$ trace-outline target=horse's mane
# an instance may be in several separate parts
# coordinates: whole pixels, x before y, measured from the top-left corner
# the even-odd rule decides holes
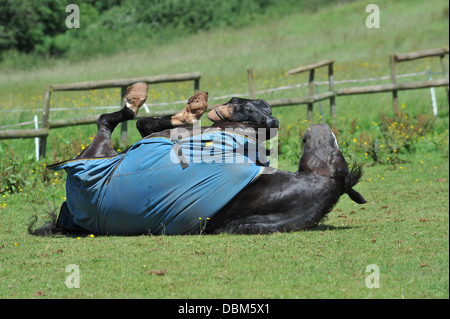
[[[348,179],[346,180],[346,184],[345,186],[346,190],[349,190],[357,184],[361,179],[363,175],[363,171],[362,166],[361,164],[357,164],[354,162],[350,171],[348,175]]]

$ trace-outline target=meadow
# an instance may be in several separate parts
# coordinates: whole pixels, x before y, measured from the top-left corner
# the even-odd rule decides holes
[[[337,98],[337,119],[336,132],[342,151],[350,164],[354,161],[364,164],[365,175],[356,189],[369,201],[365,206],[356,205],[345,195],[322,224],[314,230],[296,233],[247,236],[224,235],[107,237],[94,235],[39,237],[28,235],[27,226],[35,213],[43,224],[47,210],[58,210],[65,197],[65,173],[48,171],[45,166],[74,156],[89,144],[96,132],[95,124],[51,130],[46,159],[34,161],[34,140],[0,140],[0,297],[5,298],[448,298],[449,257],[448,246],[449,110],[446,89],[436,88],[438,116],[433,117],[429,89],[399,92],[400,112],[394,115],[391,97],[388,93]],[[366,29],[364,3],[356,2],[322,9],[312,14],[295,13],[239,29],[223,28],[207,31],[174,41],[138,49],[126,48],[121,53],[74,62],[59,60],[28,70],[6,68],[0,72],[0,127],[31,120],[34,114],[40,115],[45,84],[62,83],[198,71],[202,73],[200,89],[209,92],[210,99],[230,94],[247,94],[248,88],[246,68],[254,69],[256,91],[307,82],[307,75],[285,76],[288,69],[330,58],[335,59],[335,80],[358,79],[389,75],[388,54],[448,46],[448,2],[439,0],[430,5],[421,1],[377,1],[381,11],[381,29]],[[279,169],[295,171],[302,152],[300,137],[309,124],[306,120],[306,106],[301,105],[273,109],[281,124],[279,139]],[[120,105],[120,90],[110,89],[71,93],[53,93],[51,118],[67,118],[99,114],[88,107]],[[148,103],[171,102],[188,99],[193,89],[191,84],[175,83],[150,86]],[[398,74],[432,71],[437,79],[441,68],[437,58],[414,61],[398,65]],[[80,269],[80,288],[69,289],[65,284],[67,265],[76,264]],[[271,99],[308,94],[307,87],[261,94],[258,98]],[[367,266],[373,264],[380,268],[380,288],[367,288]],[[330,122],[328,104],[315,105],[314,122]],[[129,142],[136,141],[139,137],[132,123],[129,127]],[[116,131],[113,140],[115,148],[124,148]],[[315,77],[325,82],[327,72],[321,70]],[[423,74],[402,81],[427,79]],[[57,111],[60,107],[74,110]]]

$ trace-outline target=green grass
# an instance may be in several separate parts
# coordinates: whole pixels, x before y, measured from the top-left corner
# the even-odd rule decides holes
[[[30,182],[12,193],[7,191],[0,195],[0,297],[5,298],[417,298],[449,298],[448,199],[448,103],[444,88],[436,88],[439,115],[432,128],[410,153],[400,153],[398,162],[372,166],[373,162],[351,144],[360,132],[373,132],[375,123],[380,124],[380,113],[392,116],[392,103],[390,93],[337,98],[339,142],[346,156],[354,156],[365,165],[365,176],[356,188],[369,202],[363,206],[356,205],[344,195],[328,217],[317,229],[298,233],[246,236],[221,235],[213,236],[62,237],[40,238],[28,235],[27,228],[31,216],[36,212],[43,223],[48,200],[57,210],[65,197],[65,173],[57,175],[45,169],[44,165],[76,155],[96,132],[94,125],[52,130],[49,138],[47,159],[34,163],[34,139],[0,141],[1,163],[14,160],[22,179]],[[448,46],[448,2],[436,0],[433,6],[421,1],[377,1],[381,11],[381,29],[365,29],[365,3],[359,2],[324,9],[312,15],[294,13],[281,19],[267,21],[239,30],[223,29],[206,32],[165,44],[135,51],[131,48],[120,54],[76,63],[57,61],[45,68],[0,72],[0,110],[23,108],[28,110],[21,113],[1,113],[0,126],[30,120],[42,107],[42,96],[46,83],[61,83],[197,71],[202,72],[201,89],[209,91],[211,98],[232,93],[248,92],[246,67],[254,68],[257,90],[308,81],[306,76],[286,76],[287,70],[328,58],[335,59],[336,80],[389,75],[388,54]],[[275,109],[274,113],[280,120],[284,152],[280,157],[279,168],[295,171],[301,151],[297,132],[305,127],[306,110],[303,105]],[[96,113],[79,107],[117,104],[121,94],[115,89],[65,94],[55,92],[52,107],[73,107],[74,111],[51,113],[51,118],[66,118]],[[400,102],[409,118],[432,113],[429,90],[399,92]],[[149,102],[163,102],[187,99],[192,92],[192,84],[177,83],[151,86]],[[398,74],[423,71],[428,68],[439,72],[438,58],[399,64]],[[368,289],[365,284],[366,266],[374,263],[380,267],[380,289]],[[69,264],[79,265],[81,277],[79,289],[68,289],[64,283],[69,274],[65,270]],[[305,94],[307,88],[259,96],[268,100]],[[130,128],[130,142],[139,139],[137,131]],[[325,119],[329,121],[328,104],[323,103]],[[355,119],[358,127],[355,133],[348,133]],[[325,71],[317,73],[318,80],[325,80]],[[314,122],[321,121],[315,105]],[[117,145],[118,134],[113,134]]]
[[[6,207],[2,209],[0,257],[0,297],[5,298],[212,298],[448,298],[448,162],[431,158],[423,159],[423,165],[418,158],[401,169],[378,167],[367,168],[364,179],[356,188],[368,199],[368,204],[363,206],[356,205],[345,196],[317,229],[298,233],[245,236],[228,235],[208,236],[168,236],[102,237],[96,236],[37,238],[26,233],[30,208],[24,202],[39,203],[39,194],[23,194],[6,197]],[[380,289],[368,289],[365,284],[366,268],[371,263],[380,267]],[[69,274],[65,270],[71,263],[80,267],[80,289],[68,289],[64,283]],[[53,187],[54,197],[65,194],[62,187]],[[153,272],[163,271],[162,276]],[[28,207],[24,211],[17,207]]]

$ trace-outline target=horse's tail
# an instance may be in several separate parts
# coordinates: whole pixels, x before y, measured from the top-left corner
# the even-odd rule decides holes
[[[46,212],[48,219],[42,226],[38,228],[34,228],[38,220],[38,216],[36,212],[30,219],[30,223],[28,227],[28,232],[30,235],[41,236],[49,236],[63,233],[62,230],[57,225],[57,208],[51,208],[50,202],[48,204],[49,210]]]

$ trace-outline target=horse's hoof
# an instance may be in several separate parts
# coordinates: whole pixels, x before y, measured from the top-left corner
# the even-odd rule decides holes
[[[232,120],[231,119],[233,111],[232,106],[231,108],[228,102],[227,103],[218,105],[212,110],[207,114],[208,119],[214,122],[228,121]]]
[[[208,92],[198,92],[188,99],[186,108],[182,111],[173,116],[172,117],[172,124],[175,125],[192,124],[199,120],[200,118],[206,110],[208,105],[207,100],[208,102]]]
[[[129,108],[133,111],[134,115],[135,116],[136,116],[138,112],[140,107],[144,104],[147,98],[147,94],[148,86],[146,83],[142,82],[137,82],[129,87],[127,90],[126,97],[126,102],[125,106]]]

